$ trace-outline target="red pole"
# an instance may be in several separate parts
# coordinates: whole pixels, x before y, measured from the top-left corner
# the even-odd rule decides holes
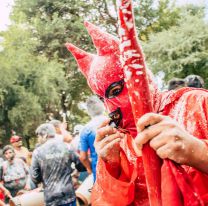
[[[120,48],[122,65],[124,69],[125,77],[125,81],[127,86],[132,108],[134,114],[135,122],[137,122],[140,117],[145,114],[153,111],[147,77],[145,61],[141,46],[138,44],[137,33],[135,28],[134,17],[132,13],[132,1],[127,0],[123,0],[118,6],[119,24]],[[143,147],[142,154],[145,174],[150,203],[150,205],[158,206],[162,206],[161,197],[161,162],[160,158],[156,155],[155,151],[147,144]]]

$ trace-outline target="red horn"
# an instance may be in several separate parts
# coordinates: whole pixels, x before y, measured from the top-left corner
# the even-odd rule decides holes
[[[67,48],[72,54],[76,60],[79,66],[79,68],[85,77],[89,76],[88,75],[88,73],[90,69],[91,64],[95,55],[94,55],[90,53],[85,52],[85,51],[80,49],[72,44],[68,43],[65,44]]]
[[[88,22],[85,22],[85,26],[88,31],[88,32],[91,37],[95,47],[96,47],[98,55],[103,56],[101,55],[111,54],[115,52],[119,52],[119,40],[115,37],[114,36],[102,31],[100,28]]]

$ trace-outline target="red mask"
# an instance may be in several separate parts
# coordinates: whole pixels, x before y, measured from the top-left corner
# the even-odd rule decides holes
[[[97,55],[92,54],[84,51],[78,48],[71,44],[67,43],[66,46],[68,50],[72,53],[76,60],[82,73],[86,77],[88,84],[94,93],[98,95],[103,101],[108,112],[115,115],[120,117],[117,123],[118,123],[121,128],[129,130],[132,136],[136,136],[136,128],[130,102],[129,100],[128,93],[124,80],[124,76],[123,69],[119,57],[119,40],[113,36],[100,30],[99,28],[90,23],[86,22],[85,25],[90,35],[97,50]],[[120,107],[120,113],[118,111]]]

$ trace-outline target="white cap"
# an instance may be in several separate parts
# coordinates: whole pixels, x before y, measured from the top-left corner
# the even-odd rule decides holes
[[[74,132],[74,134],[79,133],[80,133],[84,126],[80,124],[78,124],[74,126],[73,134]]]

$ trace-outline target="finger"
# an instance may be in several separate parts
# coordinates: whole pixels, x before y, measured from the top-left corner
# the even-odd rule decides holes
[[[164,116],[162,115],[157,114],[153,113],[148,113],[144,115],[138,120],[137,125],[137,129],[138,133],[142,131],[147,127],[151,125],[157,124],[157,123],[161,122],[164,118]]]
[[[108,144],[107,143],[103,149],[103,151],[108,151],[114,147],[118,146],[120,143],[121,139],[119,138],[117,138],[115,139]]]
[[[155,124],[157,125],[153,125],[145,129],[141,132],[139,133],[135,139],[135,142],[139,148],[140,148],[149,141],[156,137],[158,135],[164,130],[164,126],[159,124]]]
[[[100,147],[102,148],[106,145],[113,141],[114,140],[118,138],[122,139],[124,136],[124,134],[117,132],[117,133],[107,136],[105,137],[107,138],[102,139],[101,142]]]
[[[174,141],[172,137],[174,136],[170,135],[172,133],[169,131],[164,131],[163,129],[163,131],[152,139],[150,141],[150,146],[155,150],[156,150],[161,147],[168,143],[168,142],[172,142]]]
[[[170,145],[171,144],[167,144],[161,147],[156,150],[157,155],[162,159],[165,159],[170,157],[172,152]]]
[[[115,134],[117,131],[117,129],[110,126],[106,126],[104,127],[103,127],[97,130],[96,134],[96,138],[95,141],[98,142],[105,138],[107,135]]]

